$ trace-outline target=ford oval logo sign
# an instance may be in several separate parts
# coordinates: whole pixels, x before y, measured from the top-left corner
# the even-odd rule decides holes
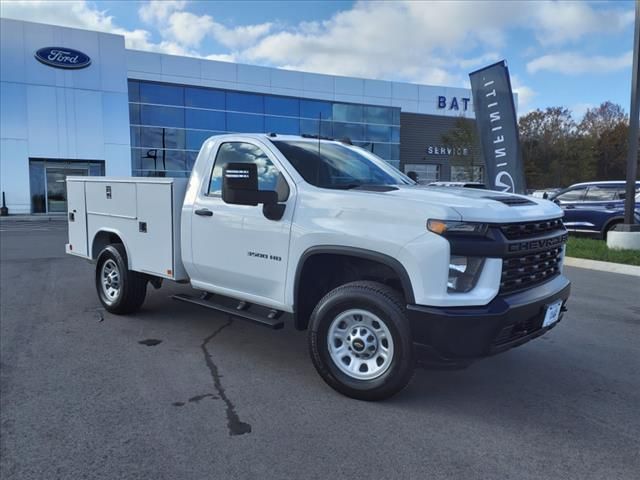
[[[46,47],[38,50],[35,54],[35,58],[42,63],[53,67],[67,69],[77,69],[84,68],[90,65],[91,61],[89,56],[77,50],[60,47]]]

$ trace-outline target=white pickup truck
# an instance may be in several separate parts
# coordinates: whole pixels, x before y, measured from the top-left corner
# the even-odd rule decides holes
[[[69,213],[69,241],[65,251],[96,262],[95,283],[100,301],[110,313],[129,314],[141,308],[149,284],[159,289],[164,279],[189,283],[199,293],[173,297],[277,328],[289,322],[299,329],[307,329],[311,358],[319,374],[331,387],[349,396],[370,401],[390,397],[408,384],[417,360],[458,365],[520,345],[546,332],[562,318],[571,285],[562,272],[566,232],[559,207],[545,200],[478,189],[422,187],[368,151],[341,142],[271,134],[213,136],[204,143],[189,179],[155,178],[69,177],[67,181]]]

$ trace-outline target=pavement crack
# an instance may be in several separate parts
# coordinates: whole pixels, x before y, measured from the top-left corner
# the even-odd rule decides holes
[[[231,400],[229,399],[221,382],[221,376],[218,367],[213,361],[210,353],[206,345],[223,330],[231,325],[233,321],[230,317],[227,322],[204,339],[201,346],[205,359],[206,364],[210,372],[214,385],[219,397],[225,404],[228,430],[231,436],[242,435],[251,432],[251,425],[247,423],[242,422],[237,414],[235,406]]]

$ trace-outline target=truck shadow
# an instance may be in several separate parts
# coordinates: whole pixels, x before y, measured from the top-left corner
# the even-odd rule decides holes
[[[382,408],[399,407],[406,409],[460,409],[469,413],[504,408],[506,412],[515,402],[522,407],[542,413],[549,398],[562,395],[579,396],[585,387],[585,382],[571,373],[569,368],[560,366],[564,362],[555,355],[562,355],[561,350],[555,350],[552,332],[532,343],[494,357],[481,360],[462,370],[438,370],[418,367],[411,385],[394,398],[375,404]],[[306,332],[297,331],[288,323],[283,330],[274,331],[241,319],[233,319],[233,326],[216,342],[215,349],[218,355],[239,357],[239,363],[254,371],[256,366],[262,371],[261,376],[269,376],[264,372],[271,372],[290,389],[296,381],[296,388],[317,390],[318,395],[336,396],[317,375],[312,365],[307,351]],[[172,285],[155,292],[150,291],[147,307],[135,315],[137,321],[151,321],[157,328],[164,324],[173,330],[178,322],[187,330],[212,330],[228,320],[228,315],[171,300],[170,295],[191,291],[189,287]],[[282,375],[294,376],[295,380],[282,381]]]

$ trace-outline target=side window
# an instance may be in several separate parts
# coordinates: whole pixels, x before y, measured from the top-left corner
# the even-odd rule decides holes
[[[208,195],[221,195],[222,185],[222,174],[224,166],[229,163],[254,163],[257,165],[258,179],[258,188],[262,191],[276,191],[278,194],[278,200],[282,202],[288,198],[289,193],[289,189],[285,179],[268,157],[260,148],[252,144],[241,142],[228,142],[222,144],[217,153],[210,180]]]
[[[592,186],[588,188],[585,198],[585,201],[610,201],[615,199],[617,192],[617,188],[613,187],[604,187]]]
[[[585,188],[579,188],[571,190],[567,191],[557,196],[554,200],[556,199],[560,201],[581,201],[585,193]]]

